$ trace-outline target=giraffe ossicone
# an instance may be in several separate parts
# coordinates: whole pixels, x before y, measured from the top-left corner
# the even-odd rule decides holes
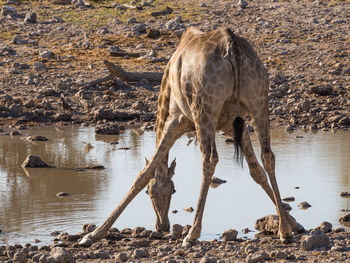
[[[174,191],[174,185],[171,179],[174,174],[175,163],[168,168],[168,153],[174,143],[179,137],[188,132],[195,131],[202,155],[203,178],[193,224],[183,243],[185,245],[195,243],[201,234],[203,213],[209,187],[216,165],[219,161],[215,141],[215,132],[221,130],[233,137],[236,145],[236,150],[244,155],[248,165],[251,176],[260,185],[270,198],[276,207],[279,218],[279,235],[282,240],[289,241],[292,236],[292,231],[298,227],[297,222],[285,209],[281,199],[275,176],[275,157],[270,146],[270,129],[268,107],[268,90],[269,84],[267,70],[248,41],[233,34],[231,30],[226,28],[221,28],[205,33],[193,27],[189,27],[183,35],[177,48],[168,63],[163,76],[158,101],[156,151],[144,169],[140,172],[130,190],[104,223],[94,231],[83,238],[80,244],[88,245],[104,236],[119,216],[136,195],[148,185],[148,189],[157,218],[156,229],[163,232],[169,231],[170,226],[168,216],[171,198]],[[263,167],[257,161],[244,120],[249,115],[260,142]]]

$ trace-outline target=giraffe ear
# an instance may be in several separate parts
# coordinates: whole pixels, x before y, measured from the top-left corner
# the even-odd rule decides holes
[[[169,168],[168,169],[168,176],[171,178],[175,173],[176,162],[176,158],[175,157],[171,164]]]
[[[148,165],[149,161],[145,156],[145,161],[147,166]]]

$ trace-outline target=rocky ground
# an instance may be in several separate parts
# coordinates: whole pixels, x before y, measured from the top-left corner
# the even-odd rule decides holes
[[[18,128],[26,125],[51,124],[83,125],[126,122],[131,125],[146,123],[146,128],[153,128],[156,114],[157,98],[160,82],[143,79],[136,81],[126,81],[115,78],[109,78],[95,85],[91,81],[110,75],[102,60],[106,60],[120,65],[129,72],[162,72],[186,27],[195,25],[205,31],[222,26],[230,27],[233,31],[251,42],[270,73],[270,105],[271,119],[274,125],[284,125],[291,131],[296,129],[317,130],[347,130],[350,126],[349,108],[350,104],[350,1],[306,1],[260,0],[250,1],[244,10],[231,1],[167,1],[100,1],[88,3],[80,0],[28,1],[10,0],[0,0],[0,126]],[[331,229],[326,223],[317,228],[295,236],[295,243],[284,245],[275,237],[262,236],[249,240],[238,240],[232,238],[201,242],[194,246],[186,248],[181,247],[182,234],[174,232],[166,236],[139,228],[120,231],[112,229],[106,238],[88,248],[80,247],[76,244],[83,234],[71,235],[64,233],[53,233],[54,238],[53,245],[40,247],[30,244],[0,247],[0,262],[117,262],[287,262],[347,262],[349,257],[350,233],[340,229]]]
[[[40,246],[30,244],[0,247],[0,262],[40,262],[44,263],[92,262],[196,262],[204,263],[255,262],[349,262],[350,250],[350,233],[341,228],[332,230],[332,226],[324,221],[319,227],[305,233],[296,235],[293,244],[283,244],[276,236],[261,236],[248,240],[236,239],[237,231],[231,230],[224,232],[221,240],[205,241],[198,242],[195,246],[182,247],[182,238],[188,231],[190,226],[173,225],[172,234],[165,235],[138,227],[131,229],[124,229],[120,231],[113,227],[104,239],[87,248],[78,245],[79,239],[89,231],[94,229],[95,225],[85,225],[82,234],[70,235],[68,233],[52,232],[54,243],[50,246]]]
[[[293,1],[261,0],[251,1],[244,10],[231,1],[142,1],[136,1],[123,5],[126,1],[102,1],[88,3],[80,0],[32,1],[2,0],[0,25],[0,125],[5,126],[11,125],[64,123],[69,124],[85,124],[119,121],[136,123],[140,121],[149,122],[148,128],[153,128],[160,81],[151,83],[148,79],[126,82],[114,78],[95,85],[87,82],[109,75],[103,60],[118,64],[130,72],[148,71],[161,73],[174,50],[183,31],[189,26],[196,26],[205,31],[222,26],[229,27],[237,34],[251,41],[270,73],[270,112],[274,125],[285,125],[289,131],[297,128],[316,130],[347,130],[350,126],[349,109],[350,51],[350,5],[349,1]]]

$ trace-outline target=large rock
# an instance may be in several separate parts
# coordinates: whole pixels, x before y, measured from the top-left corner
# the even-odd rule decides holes
[[[264,217],[256,220],[254,228],[260,231],[263,231],[269,234],[277,235],[279,231],[279,219],[278,215],[268,215]],[[290,218],[293,223],[292,226],[292,231],[298,233],[305,231],[304,227],[298,223],[297,222],[293,217],[289,215]]]
[[[228,241],[232,241],[236,240],[236,239],[238,232],[236,230],[232,229],[231,229],[229,230],[228,230],[222,233],[222,237],[223,241],[227,242]]]
[[[319,248],[328,248],[330,245],[330,241],[327,235],[323,233],[319,230],[315,230],[309,235],[304,235],[301,239],[301,248],[304,250],[311,250]]]
[[[22,165],[22,167],[29,168],[41,168],[48,167],[48,165],[42,160],[40,156],[32,155],[28,155]]]
[[[271,234],[277,235],[279,230],[279,217],[276,215],[268,215],[259,219],[255,222],[254,228],[260,231],[265,231]]]

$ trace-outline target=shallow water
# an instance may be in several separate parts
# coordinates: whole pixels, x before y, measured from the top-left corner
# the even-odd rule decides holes
[[[35,239],[39,239],[43,245],[50,243],[52,238],[49,234],[54,231],[66,231],[72,234],[80,232],[82,224],[89,223],[101,224],[111,212],[129,189],[135,177],[145,164],[144,156],[150,158],[155,148],[155,133],[129,130],[119,136],[95,136],[93,128],[49,128],[22,130],[22,136],[0,136],[0,230],[0,245],[31,242]],[[341,209],[350,209],[349,199],[341,198],[339,194],[344,191],[350,191],[350,132],[306,134],[300,132],[291,134],[279,129],[272,131],[272,146],[276,156],[276,173],[282,197],[295,196],[295,202],[288,203],[293,207],[291,214],[306,228],[312,228],[319,225],[322,221],[330,221],[334,227],[339,227],[338,219],[342,213]],[[202,239],[216,239],[223,231],[232,228],[239,230],[246,228],[253,230],[255,219],[275,212],[274,206],[265,193],[251,178],[246,163],[242,169],[233,164],[233,145],[225,143],[226,136],[218,135],[217,142],[220,162],[217,166],[215,176],[228,181],[216,189],[210,188],[203,221]],[[190,214],[181,209],[189,206],[196,207],[201,182],[201,157],[198,145],[194,142],[187,146],[188,138],[184,136],[175,143],[170,155],[171,160],[176,157],[177,165],[174,178],[176,192],[173,196],[170,210],[178,210],[177,214],[170,213],[171,224],[192,224],[194,213]],[[149,198],[143,190],[122,214],[114,226],[120,229],[127,227],[143,226],[149,229],[154,229],[155,215]],[[23,170],[20,166],[28,154],[40,155],[48,164],[59,168],[35,169]],[[31,142],[19,138],[34,134],[45,136],[51,140],[45,142]],[[87,166],[92,164],[100,164],[106,166],[106,170],[95,170],[75,171],[74,168]],[[302,201],[306,201],[313,206],[306,210],[299,209],[297,205]],[[254,134],[252,140],[258,156],[260,155],[256,137]],[[70,196],[60,198],[55,195],[59,192],[68,192]],[[94,147],[89,150],[85,147],[88,142]],[[257,232],[250,232],[249,238]],[[119,149],[128,146],[129,150]],[[304,138],[295,138],[301,134]],[[118,144],[110,143],[118,140]],[[241,237],[247,236],[240,232]]]

